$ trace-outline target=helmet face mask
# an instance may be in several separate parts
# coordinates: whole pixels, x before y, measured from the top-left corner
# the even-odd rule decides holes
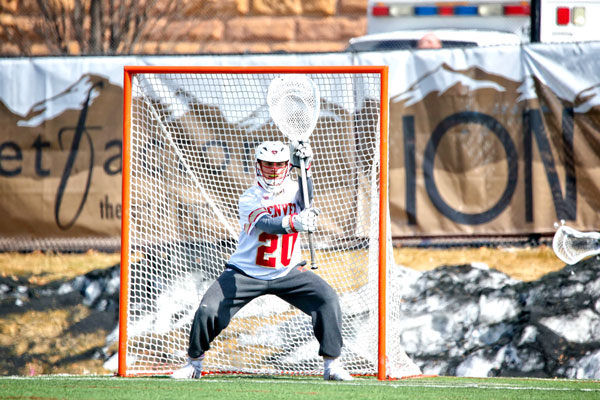
[[[269,191],[276,192],[281,185],[285,180],[289,174],[290,168],[290,155],[288,146],[279,141],[273,142],[262,142],[256,149],[256,171],[258,184],[265,189]]]

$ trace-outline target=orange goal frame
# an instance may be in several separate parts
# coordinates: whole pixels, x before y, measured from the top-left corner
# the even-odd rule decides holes
[[[378,355],[377,378],[384,381],[387,377],[386,370],[386,291],[387,247],[388,183],[388,123],[389,117],[388,66],[252,66],[248,67],[228,66],[125,66],[123,86],[124,98],[123,107],[122,194],[121,253],[119,316],[119,337],[118,376],[127,376],[126,367],[126,350],[128,338],[127,325],[129,286],[128,288],[129,262],[130,180],[131,176],[130,163],[130,131],[132,96],[131,92],[133,75],[140,73],[166,74],[171,73],[203,74],[218,73],[238,74],[247,73],[371,73],[380,75],[381,88],[380,93],[380,170],[379,213],[379,248],[378,261],[379,265],[378,298],[379,315],[378,320]]]

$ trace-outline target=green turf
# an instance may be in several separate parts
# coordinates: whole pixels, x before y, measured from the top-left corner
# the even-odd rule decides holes
[[[123,378],[103,376],[42,376],[38,377],[0,377],[0,399],[193,399],[231,400],[244,399],[324,399],[328,400],[343,399],[459,399],[463,400],[534,399],[600,399],[600,382],[585,380],[556,380],[497,378],[464,378],[442,377],[380,382],[371,378],[359,378],[351,382],[324,382],[321,378],[246,376],[209,376],[195,381],[177,381],[162,377],[148,378]]]

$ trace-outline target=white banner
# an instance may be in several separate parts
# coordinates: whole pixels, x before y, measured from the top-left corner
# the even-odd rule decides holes
[[[41,239],[45,238],[118,237],[120,232],[123,66],[128,65],[389,65],[390,125],[390,205],[393,236],[484,235],[508,235],[553,232],[553,222],[564,219],[581,230],[598,230],[600,150],[600,42],[581,44],[541,45],[364,53],[341,53],[298,55],[181,56],[29,58],[0,59],[0,116],[5,126],[0,135],[0,213],[3,219],[0,238]]]

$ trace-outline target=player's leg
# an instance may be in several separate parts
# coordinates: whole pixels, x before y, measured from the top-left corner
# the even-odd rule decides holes
[[[227,327],[233,317],[239,310],[253,299],[263,294],[266,288],[265,282],[247,276],[231,269],[227,268],[213,283],[205,293],[195,314],[190,332],[188,352],[188,364],[171,374],[173,378],[200,378],[204,353],[210,349],[210,345],[220,332]]]
[[[312,318],[313,331],[320,345],[319,353],[324,359],[324,379],[329,380],[351,380],[352,378],[339,361],[343,344],[341,331],[342,321],[342,314],[338,296],[334,289],[322,278],[304,267],[296,267],[285,277],[277,279],[271,283],[271,292],[301,310]]]
[[[228,326],[232,318],[239,310],[253,299],[263,294],[267,288],[265,282],[248,276],[234,270],[227,268],[208,289],[205,293],[195,314],[190,333],[190,342],[188,352],[189,357],[198,357],[210,348],[210,344],[219,333]]]

